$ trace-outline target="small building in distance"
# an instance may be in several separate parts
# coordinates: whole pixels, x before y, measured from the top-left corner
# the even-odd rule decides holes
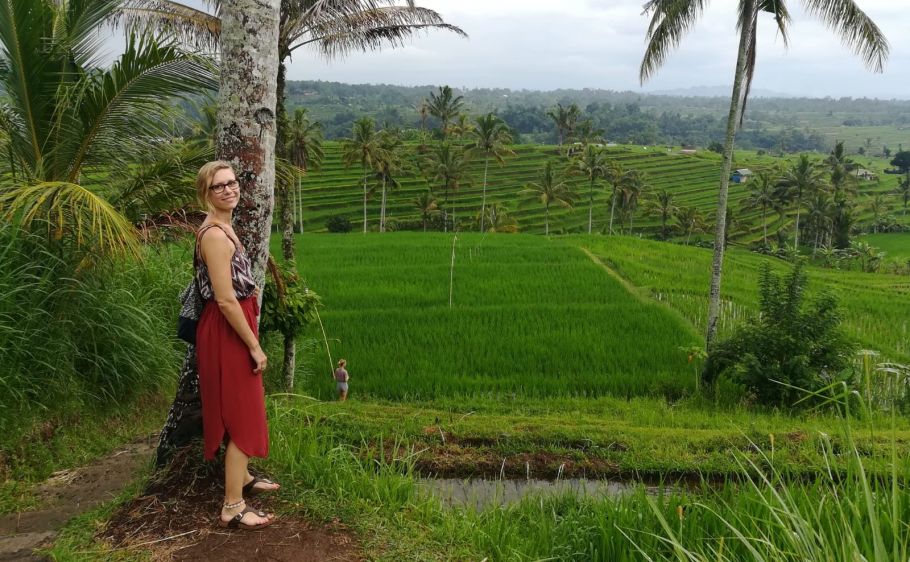
[[[733,172],[730,179],[733,183],[740,184],[747,183],[753,174],[751,170],[744,168],[742,169],[738,169]]]

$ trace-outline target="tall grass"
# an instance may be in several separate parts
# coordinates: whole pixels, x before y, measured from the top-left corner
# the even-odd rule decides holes
[[[15,439],[20,430],[37,420],[126,402],[140,394],[164,387],[173,376],[179,361],[179,349],[173,337],[178,304],[175,296],[190,273],[185,253],[179,248],[146,249],[142,262],[121,260],[99,264],[84,270],[67,261],[63,252],[54,251],[44,239],[5,226],[0,229],[0,346],[0,443]]]
[[[734,453],[741,466],[736,481],[702,486],[691,491],[667,490],[652,496],[643,488],[618,498],[572,495],[532,495],[513,505],[476,510],[472,508],[445,508],[436,497],[419,493],[413,479],[413,450],[401,446],[393,431],[383,439],[352,442],[336,435],[322,407],[311,412],[308,405],[274,398],[270,401],[273,441],[270,468],[284,476],[287,489],[294,489],[313,514],[342,513],[364,532],[367,543],[377,539],[369,530],[378,523],[384,529],[378,559],[465,560],[674,561],[788,561],[907,560],[910,550],[910,491],[907,487],[908,463],[892,448],[888,477],[868,475],[864,450],[854,442],[848,424],[830,438],[822,436],[823,457],[834,463],[836,458],[847,457],[847,470],[822,470],[814,480],[788,480],[775,466],[773,442],[757,458]]]

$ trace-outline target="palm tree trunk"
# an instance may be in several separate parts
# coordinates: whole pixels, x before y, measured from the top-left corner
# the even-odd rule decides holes
[[[363,174],[363,233],[366,234],[367,230],[367,177],[366,166],[362,166]]]
[[[767,229],[766,210],[767,206],[763,204],[762,208],[762,212],[763,234],[763,246],[767,249]]]
[[[293,391],[295,380],[296,348],[296,340],[292,337],[284,337],[283,371],[285,380],[285,387],[288,392]]]
[[[234,71],[221,73],[218,106],[218,158],[232,162],[241,182],[241,201],[234,213],[235,229],[252,261],[254,278],[261,287],[264,282],[274,203],[275,171],[275,124],[278,63],[278,32],[279,0],[226,0],[222,4],[221,59],[223,66]]]
[[[801,202],[801,194],[799,194],[797,198],[796,217],[795,229],[794,236],[794,249],[798,251],[799,243],[798,245],[799,231],[800,220]]]
[[[382,195],[380,215],[380,232],[383,233],[385,232],[385,226],[386,204],[386,180],[383,176],[382,185]]]
[[[742,90],[744,83],[747,60],[747,52],[754,29],[756,10],[754,0],[745,0],[743,24],[740,39],[732,94],[727,124],[723,156],[723,162],[718,196],[717,217],[710,287],[706,339],[706,349],[710,350],[716,336],[720,305],[721,280],[725,246],[724,241],[726,226],[726,214],[730,175],[736,132],[741,109]]]
[[[298,174],[297,185],[296,200],[297,204],[296,213],[296,230],[299,234],[303,232],[302,218],[303,220],[302,211],[302,178]]]
[[[549,202],[547,202],[545,206],[545,235],[547,235],[548,237],[549,231]]]
[[[592,232],[593,216],[593,205],[594,181],[593,176],[590,183],[589,198],[589,203],[588,232],[589,236]]]
[[[609,228],[609,232],[612,236],[613,232],[613,224],[615,209],[616,192],[616,188],[614,185],[613,187],[611,199],[611,208]]]
[[[487,177],[488,166],[488,162],[489,156],[485,157],[484,173],[483,184],[482,207],[481,215],[480,220],[480,232],[482,233],[484,230],[485,201],[486,197]]]

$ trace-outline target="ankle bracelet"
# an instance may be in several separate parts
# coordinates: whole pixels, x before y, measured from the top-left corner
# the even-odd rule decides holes
[[[235,503],[231,504],[227,504],[227,503],[223,504],[223,507],[227,509],[234,509],[241,506],[243,503],[244,505],[244,501],[242,498],[241,500]]]

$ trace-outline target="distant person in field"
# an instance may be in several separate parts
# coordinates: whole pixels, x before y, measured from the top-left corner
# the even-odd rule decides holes
[[[334,378],[336,382],[336,386],[338,393],[339,401],[345,401],[348,393],[348,388],[349,374],[345,367],[346,367],[346,360],[341,358],[338,362],[338,366],[334,372]]]
[[[267,365],[267,358],[260,345],[258,334],[258,290],[251,269],[251,262],[232,227],[232,213],[240,198],[240,189],[233,168],[228,162],[216,161],[203,165],[197,176],[196,186],[199,202],[208,212],[196,236],[194,267],[198,290],[206,303],[197,325],[196,341],[204,439],[204,458],[212,461],[222,444],[226,442],[224,500],[219,519],[220,526],[230,528],[257,529],[271,524],[274,516],[247,506],[243,496],[278,490],[279,486],[271,481],[255,477],[248,472],[249,457],[267,457],[269,447],[262,375]]]

